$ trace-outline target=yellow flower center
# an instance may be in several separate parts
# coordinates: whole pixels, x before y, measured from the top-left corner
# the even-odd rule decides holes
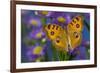
[[[32,25],[37,26],[38,22],[35,20],[33,20],[31,21]]]
[[[46,15],[48,14],[48,11],[41,11],[41,14]]]
[[[60,16],[60,17],[57,18],[58,21],[63,23],[67,20],[65,18]]]
[[[34,48],[33,53],[34,54],[38,55],[41,54],[41,53],[43,49],[41,46],[38,46]]]
[[[42,32],[40,32],[36,34],[37,39],[38,38],[41,38],[42,36]]]
[[[40,62],[41,61],[41,57],[40,57],[36,59],[36,62]]]

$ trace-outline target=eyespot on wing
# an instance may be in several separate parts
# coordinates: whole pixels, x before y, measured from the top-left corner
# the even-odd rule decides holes
[[[68,24],[67,29],[69,31],[75,30],[76,31],[81,32],[83,28],[83,17],[81,16],[77,16],[73,18],[72,21]]]

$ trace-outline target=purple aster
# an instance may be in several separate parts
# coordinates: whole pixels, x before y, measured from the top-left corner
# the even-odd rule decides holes
[[[27,53],[26,54],[29,61],[35,61],[39,58],[43,56],[45,54],[45,50],[46,50],[45,46],[41,46],[37,44],[37,45],[29,47],[28,49],[27,47]]]
[[[31,26],[35,28],[37,27],[41,27],[42,26],[41,19],[33,14],[32,15],[32,10],[30,14],[30,11],[24,10],[26,11],[22,11],[22,14],[21,19],[22,23],[27,25],[27,27],[31,27]]]
[[[51,16],[51,23],[53,24],[57,24],[63,27],[66,27],[68,23],[72,22],[71,21],[71,19],[70,15],[65,12],[53,12]]]
[[[40,27],[42,25],[41,22],[40,18],[36,17],[30,17],[30,18],[28,22],[29,24],[35,27]]]
[[[35,15],[44,17],[48,17],[53,13],[50,11],[35,11],[35,13],[34,11]]]
[[[65,20],[65,21],[61,23],[67,23],[71,21],[70,15],[64,12],[54,12],[51,17],[55,18],[59,23],[58,19],[59,17],[63,17]]]
[[[77,60],[83,60],[87,59],[87,57],[86,48],[81,46],[74,49],[74,50],[69,53],[75,58],[72,59]]]
[[[29,33],[29,37],[33,39],[40,39],[46,36],[45,35],[45,34],[42,29],[35,29],[37,30],[33,30]]]

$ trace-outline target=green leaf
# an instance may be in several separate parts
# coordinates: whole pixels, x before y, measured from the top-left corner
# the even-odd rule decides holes
[[[46,18],[43,18],[42,16],[41,21],[43,26],[47,25],[46,24]]]

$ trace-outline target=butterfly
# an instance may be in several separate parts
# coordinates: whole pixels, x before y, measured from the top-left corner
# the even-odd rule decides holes
[[[82,36],[83,24],[83,20],[82,16],[76,16],[76,18],[75,16],[67,26],[66,29],[61,27],[60,25],[54,24],[50,24],[46,25],[44,29],[45,29],[47,36],[52,42],[53,44],[57,49],[58,50],[62,51],[66,51],[73,50],[81,44]]]

